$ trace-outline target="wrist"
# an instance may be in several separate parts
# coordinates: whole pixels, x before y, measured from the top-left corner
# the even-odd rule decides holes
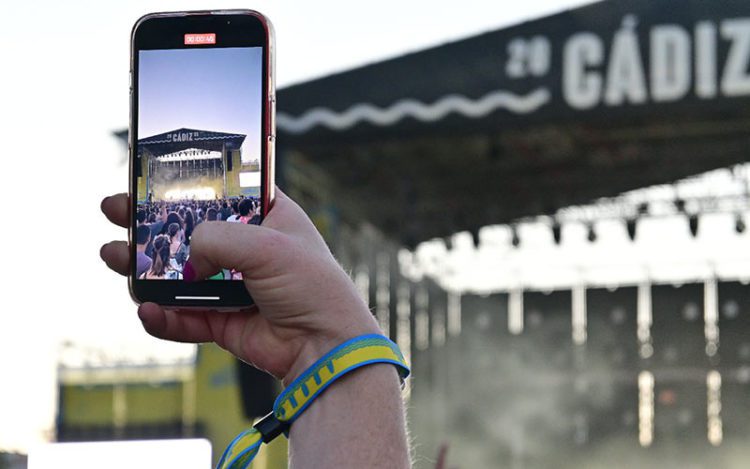
[[[311,334],[305,338],[299,348],[296,358],[282,379],[283,386],[286,387],[322,357],[336,347],[353,338],[367,334],[374,334],[383,335],[382,331],[368,310],[367,315],[368,320],[342,327],[340,327],[336,330],[318,334]]]
[[[319,462],[316,467],[408,468],[410,459],[405,429],[405,419],[398,374],[395,368],[388,364],[374,364],[357,369],[341,378],[316,400],[295,422],[289,429],[290,453],[290,467],[308,467],[311,458]],[[384,453],[381,448],[389,448]]]
[[[399,401],[399,387],[397,378],[406,379],[411,371],[397,345],[379,332],[359,335],[335,346],[310,366],[306,367],[307,359],[323,350],[328,340],[306,342],[308,353],[300,354],[306,359],[297,361],[295,369],[305,367],[304,371],[298,374],[289,373],[284,381],[293,380],[274,402],[273,411],[235,439],[225,451],[219,464],[221,468],[235,467],[238,462],[244,468],[253,460],[263,442],[267,443],[290,428],[315,400],[321,404],[304,421],[315,430],[323,426],[328,429],[322,433],[331,433],[331,424],[338,425],[341,430],[351,437],[351,428],[369,427],[378,431],[362,439],[371,447],[370,442],[378,436],[383,429],[389,434],[400,434],[386,445],[374,445],[378,447],[388,446],[391,453],[400,445],[395,451],[399,455],[397,459],[377,466],[390,468],[402,465],[393,463],[404,462],[408,465],[408,449],[405,444],[403,409],[398,407],[398,412],[393,413],[393,403]],[[346,467],[363,467],[362,461],[365,467],[376,467],[374,462],[381,459],[378,451],[367,455],[362,453],[351,459],[348,454],[337,455],[320,467],[341,467],[336,461],[350,461]],[[392,415],[381,425],[375,419],[384,412]],[[339,392],[324,393],[334,382]],[[361,425],[357,423],[356,417],[358,413],[364,418]],[[362,372],[361,367],[371,368],[372,372]],[[317,431],[307,431],[302,433],[312,435]],[[340,443],[341,438],[337,436],[332,439]],[[325,458],[330,458],[331,454],[324,454]],[[375,396],[366,395],[375,392]]]

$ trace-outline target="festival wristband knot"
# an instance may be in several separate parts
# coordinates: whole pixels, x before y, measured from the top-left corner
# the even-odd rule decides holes
[[[273,411],[249,429],[239,434],[227,447],[216,469],[246,469],[254,458],[263,442],[268,443],[281,433],[286,434],[290,426],[321,393],[336,380],[348,373],[363,366],[379,363],[389,363],[396,366],[402,381],[408,377],[410,370],[398,346],[386,337],[380,335],[370,334],[351,339],[338,346],[322,357],[290,384],[278,397],[274,402]]]

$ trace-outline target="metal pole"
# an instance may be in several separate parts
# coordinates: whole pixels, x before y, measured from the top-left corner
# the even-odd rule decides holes
[[[223,197],[226,198],[227,196],[227,171],[226,158],[232,158],[231,152],[227,156],[226,148],[226,144],[224,141],[222,144],[222,148],[223,178]]]

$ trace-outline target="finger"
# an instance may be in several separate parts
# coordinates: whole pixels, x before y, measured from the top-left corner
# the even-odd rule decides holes
[[[167,310],[154,303],[143,303],[138,310],[139,317],[146,331],[151,335],[158,338],[172,341],[194,343],[209,342],[214,340],[212,330],[204,312],[191,312]],[[221,322],[226,320],[226,314],[215,314],[216,318],[211,319],[215,322]]]
[[[125,193],[121,193],[104,198],[101,203],[101,210],[110,221],[115,224],[124,228],[129,227],[129,196]]]
[[[263,221],[262,226],[281,231],[288,234],[295,235],[308,240],[314,239],[318,242],[322,242],[322,238],[319,235],[317,229],[302,208],[293,200],[277,188],[273,206]]]
[[[446,443],[442,443],[439,448],[439,450],[437,462],[435,468],[438,469],[445,469],[447,451],[448,449],[448,444]]]
[[[233,269],[243,273],[243,277],[248,278],[255,276],[266,277],[278,275],[278,271],[288,264],[288,260],[298,249],[294,239],[281,232],[261,226],[219,222],[204,222],[196,227],[191,237],[191,246],[190,259],[182,273],[186,281],[203,279],[223,269]]]
[[[273,201],[275,204],[275,201],[279,199],[284,200],[291,200],[289,196],[277,186],[275,186],[274,193],[274,197]]]
[[[103,245],[100,250],[100,255],[109,268],[116,272],[126,276],[130,273],[130,254],[128,244],[124,241],[113,241]]]

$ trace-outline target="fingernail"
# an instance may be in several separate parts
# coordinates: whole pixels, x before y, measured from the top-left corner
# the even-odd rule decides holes
[[[182,273],[183,273],[183,280],[187,282],[191,282],[195,280],[196,276],[195,270],[189,260],[184,265]]]

